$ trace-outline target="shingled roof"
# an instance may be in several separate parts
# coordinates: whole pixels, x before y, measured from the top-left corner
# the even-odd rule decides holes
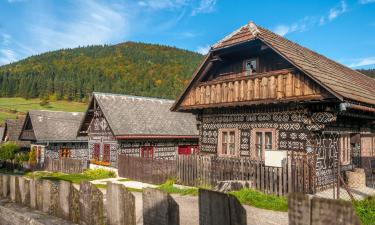
[[[155,136],[194,136],[198,135],[195,118],[192,114],[172,112],[169,110],[175,101],[171,100],[124,95],[101,93],[93,93],[93,99],[97,99],[96,100],[115,136],[130,136],[134,135]]]
[[[3,139],[3,141],[8,141],[13,142],[20,146],[21,147],[28,147],[30,146],[30,142],[28,141],[22,141],[19,139],[23,124],[25,120],[25,119],[23,116],[22,118],[14,119],[7,119],[5,122],[5,129]]]
[[[326,57],[288,40],[285,38],[250,22],[250,23],[242,27],[216,44],[212,46],[212,50],[228,47],[240,43],[257,39],[259,39],[281,55],[291,63],[338,97],[344,99],[348,99],[356,101],[375,105],[375,80],[357,71],[353,70]]]
[[[36,141],[38,142],[55,141],[83,141],[87,138],[77,137],[77,133],[79,128],[80,123],[85,113],[77,112],[66,112],[54,111],[38,110],[34,110],[29,112],[26,119],[31,121],[32,126]]]

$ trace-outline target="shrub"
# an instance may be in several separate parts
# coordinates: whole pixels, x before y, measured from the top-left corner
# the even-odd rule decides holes
[[[36,153],[37,155],[37,150],[35,146],[34,146],[29,153],[29,164],[36,164],[37,162],[37,157]]]
[[[6,143],[1,145],[0,148],[0,160],[11,160],[15,159],[16,153],[18,153],[20,151],[20,147],[14,143],[10,142],[8,142]]]
[[[356,211],[356,213],[360,219],[363,225],[374,225],[375,223],[375,196],[364,199],[365,200],[360,201],[355,201],[353,204]]]
[[[29,153],[28,153],[22,152],[24,153],[20,153],[16,155],[15,160],[18,164],[19,163],[25,162],[29,160]]]
[[[116,177],[116,173],[113,171],[105,169],[88,169],[84,171],[83,174],[88,177],[88,178],[93,180],[100,179],[112,178]]]

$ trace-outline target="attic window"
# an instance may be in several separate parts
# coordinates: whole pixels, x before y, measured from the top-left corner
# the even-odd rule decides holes
[[[245,65],[246,76],[247,75],[251,75],[256,73],[257,71],[257,58],[253,58],[249,59],[246,59],[244,63]]]

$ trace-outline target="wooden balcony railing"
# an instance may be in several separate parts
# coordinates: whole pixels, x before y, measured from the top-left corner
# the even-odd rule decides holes
[[[221,79],[205,82],[202,83],[192,89],[182,103],[182,107],[191,108],[202,106],[218,105],[222,104],[227,105],[245,102],[249,103],[254,102],[281,101],[297,99],[322,99],[320,87],[308,77],[292,69],[284,69],[270,72],[247,76],[242,73],[237,76],[231,76],[227,79]]]

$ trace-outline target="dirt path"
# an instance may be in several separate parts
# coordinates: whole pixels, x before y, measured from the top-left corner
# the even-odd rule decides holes
[[[249,206],[244,206],[246,210],[247,214],[247,225],[288,225],[288,216],[286,212],[278,212],[267,210],[260,209]],[[172,195],[175,200],[178,204],[180,208],[180,225],[199,225],[198,197],[192,196],[188,196]],[[142,210],[142,193],[134,192],[134,194],[136,201],[136,211],[137,225],[143,225]]]

